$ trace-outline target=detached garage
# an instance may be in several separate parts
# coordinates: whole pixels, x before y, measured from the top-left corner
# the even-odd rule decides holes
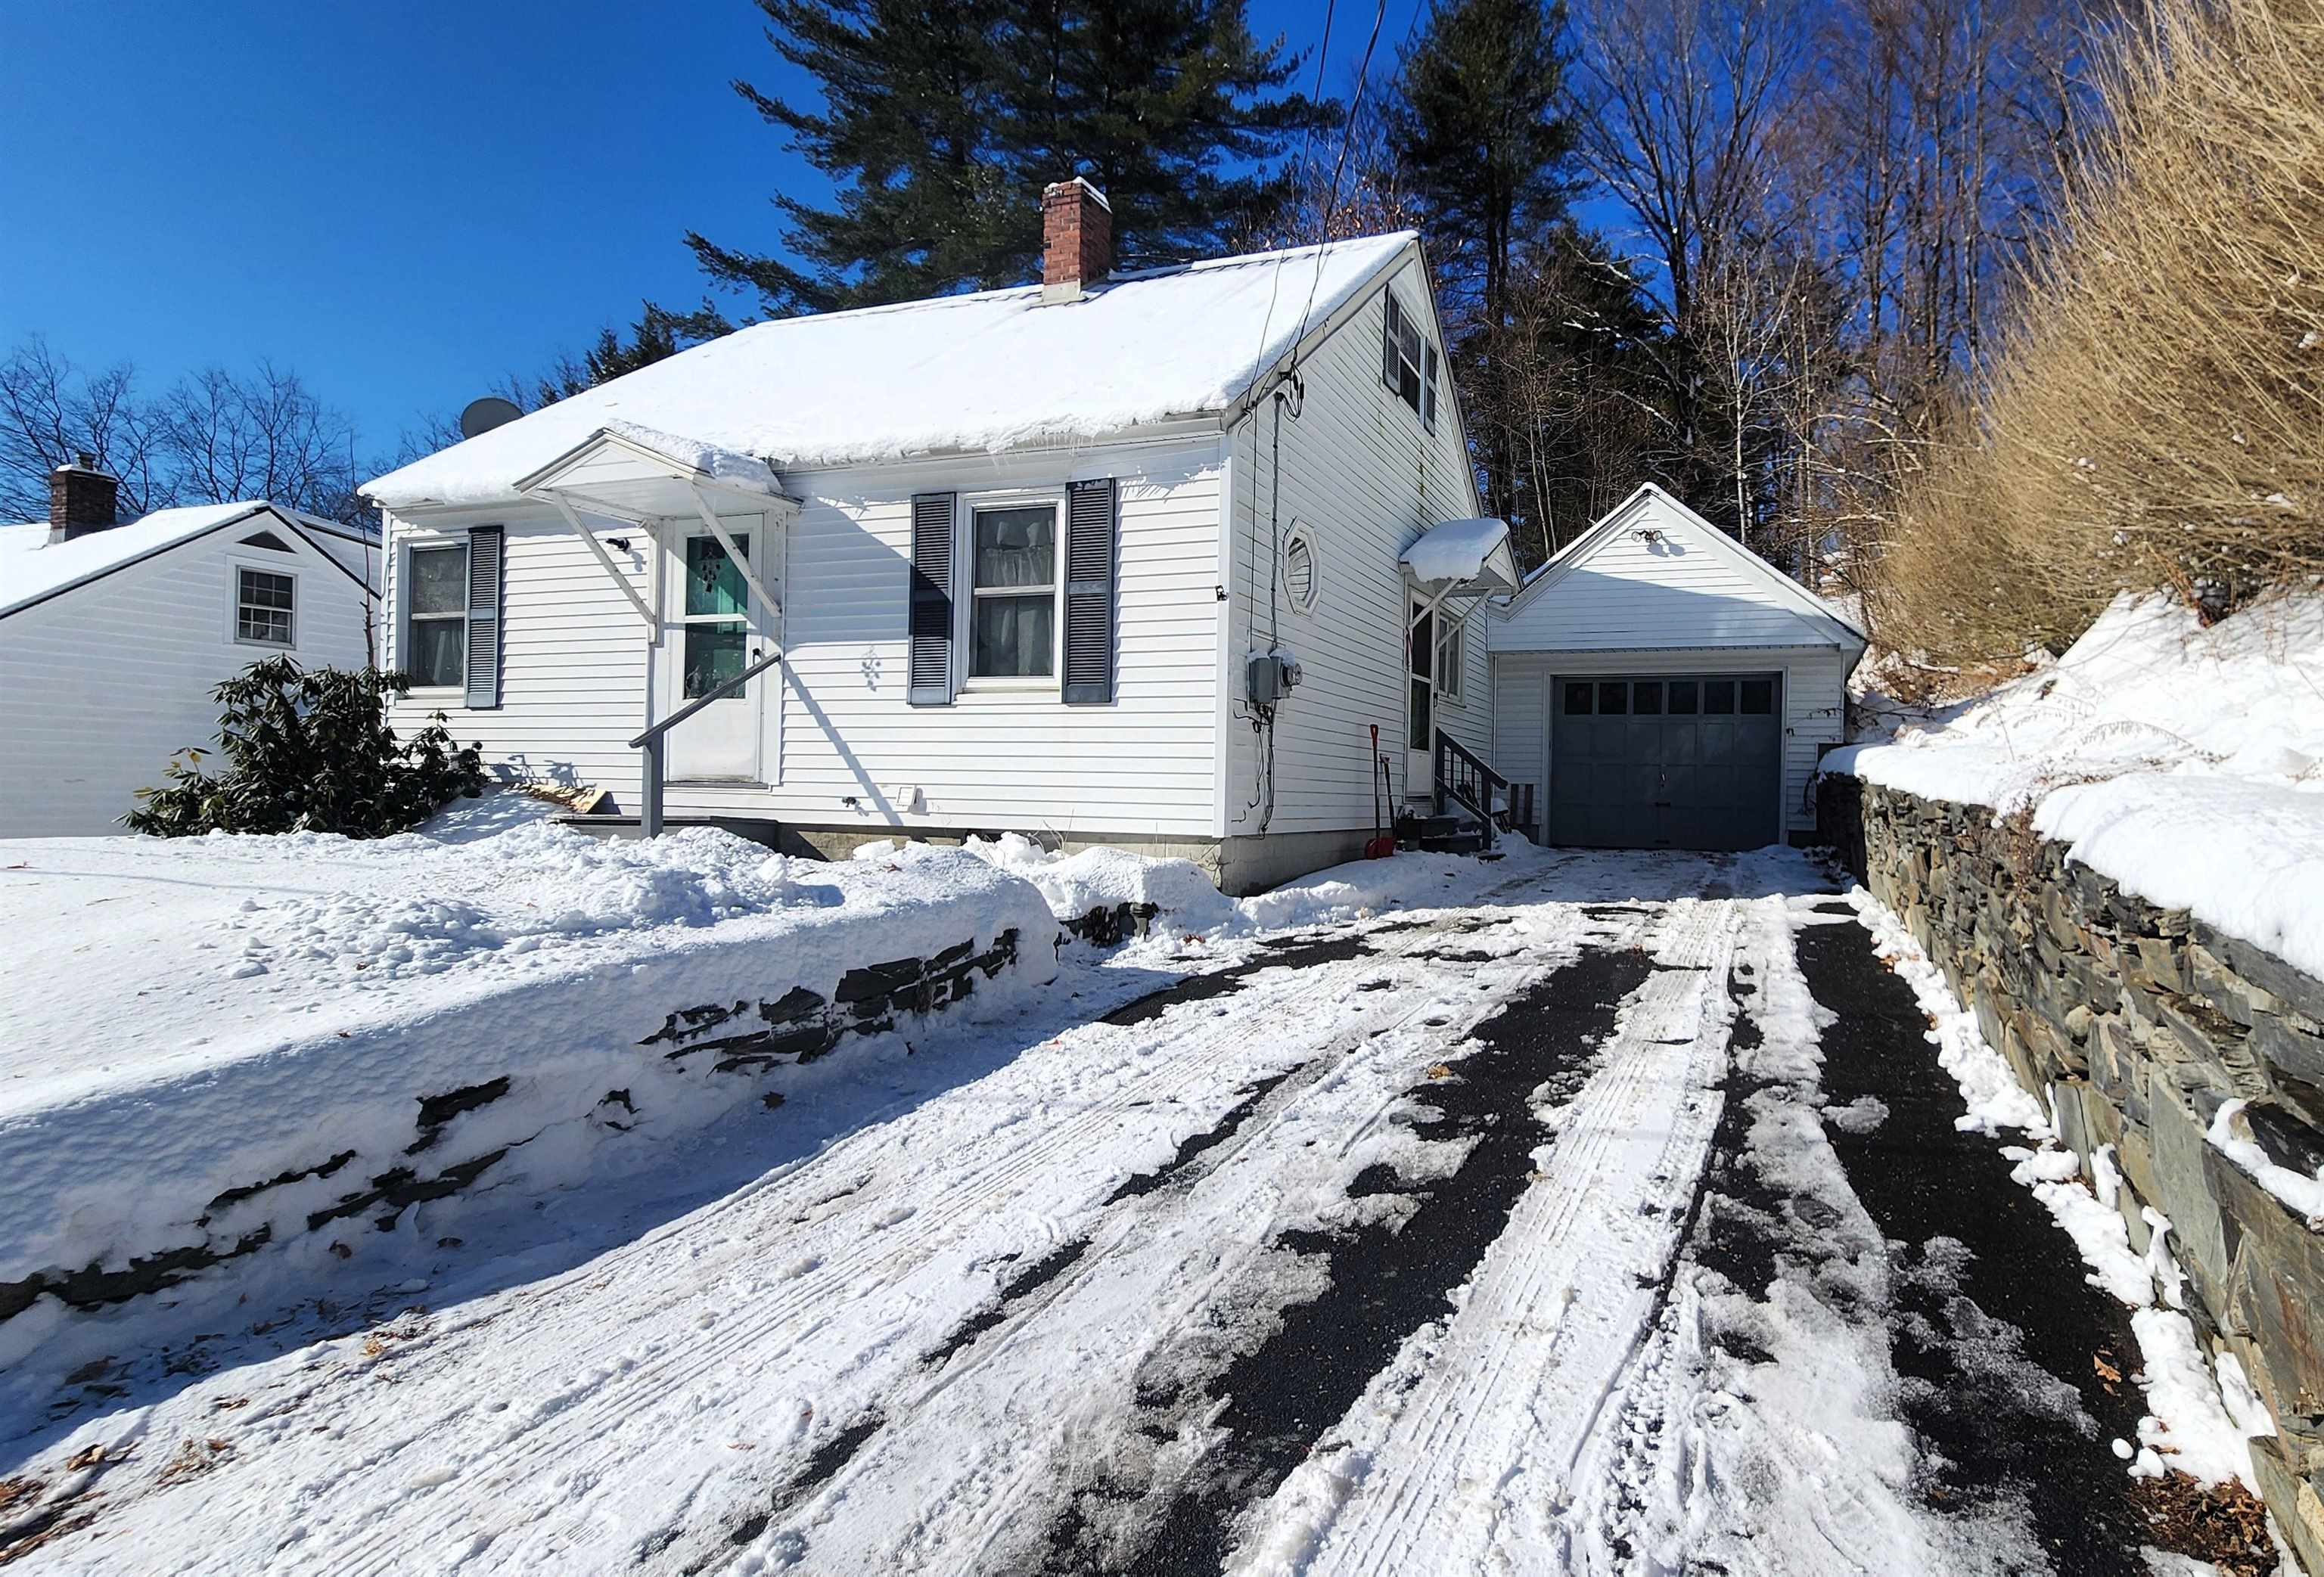
[[[1536,785],[1534,837],[1551,844],[1579,847],[1738,850],[1803,838],[1814,830],[1809,787],[1823,748],[1844,741],[1846,678],[1865,650],[1866,637],[1803,587],[1657,487],[1646,485],[1542,568],[1489,623],[1495,706],[1495,766],[1514,783]]]

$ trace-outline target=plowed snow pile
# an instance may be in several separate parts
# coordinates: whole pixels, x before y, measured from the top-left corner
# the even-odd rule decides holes
[[[2191,611],[2163,597],[2122,597],[2055,663],[1900,731],[1892,742],[1856,745],[1826,756],[1823,768],[1923,797],[1990,807],[1998,816],[2029,811],[2035,832],[2068,845],[2071,856],[2159,907],[2184,908],[2221,932],[2257,945],[2310,974],[2324,974],[2324,591],[2268,600],[2204,629]]]

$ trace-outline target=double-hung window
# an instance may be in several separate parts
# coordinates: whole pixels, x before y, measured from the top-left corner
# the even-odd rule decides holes
[[[1392,289],[1386,296],[1386,325],[1383,361],[1383,378],[1388,386],[1421,418],[1425,427],[1433,431],[1435,424],[1440,369],[1439,349],[1423,336],[1418,319],[1405,309]]]
[[[976,507],[972,512],[972,580],[969,678],[1003,681],[1052,679],[1056,673],[1057,535],[1058,506],[1053,502]]]
[[[404,669],[416,687],[461,687],[465,679],[468,566],[468,548],[464,544],[411,548],[407,558],[407,613]]]
[[[1462,697],[1465,625],[1457,621],[1451,622],[1443,640],[1437,644],[1435,686],[1440,697],[1459,703]]]
[[[235,632],[237,641],[286,648],[294,647],[295,579],[291,575],[245,567],[237,568]]]

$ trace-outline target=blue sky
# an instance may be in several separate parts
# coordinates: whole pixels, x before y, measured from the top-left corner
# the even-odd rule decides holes
[[[511,372],[530,373],[610,322],[632,319],[641,299],[691,305],[707,288],[680,237],[690,226],[729,244],[772,250],[779,241],[770,193],[824,188],[726,84],[741,74],[770,91],[790,86],[750,0],[693,0],[681,5],[488,0],[375,5],[226,3],[201,5],[111,0],[100,5],[8,5],[0,24],[0,208],[12,221],[0,273],[0,350],[35,330],[83,366],[133,360],[150,392],[206,364],[239,368],[271,355],[355,419],[366,453],[384,452],[423,413],[452,410]],[[1311,48],[1323,27],[1321,0],[1252,0],[1254,28]],[[1326,91],[1345,91],[1370,21],[1370,7],[1342,6],[1325,69]],[[1378,59],[1388,61],[1422,0],[1388,0]]]

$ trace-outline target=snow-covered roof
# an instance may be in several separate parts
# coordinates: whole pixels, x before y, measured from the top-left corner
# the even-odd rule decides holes
[[[51,544],[49,525],[43,521],[0,526],[0,614],[5,614],[200,535],[263,512],[271,512],[295,527],[358,540],[377,541],[337,523],[261,501],[183,506],[152,512],[134,521],[87,533],[66,541]]]
[[[1485,517],[1444,521],[1428,530],[1406,550],[1400,561],[1417,581],[1425,583],[1469,583],[1488,577],[1489,565],[1495,573],[1490,576],[1498,590],[1515,590],[1517,582],[1514,561],[1508,548],[1509,527],[1503,519]]]
[[[755,456],[628,421],[608,420],[603,430],[680,466],[722,482],[739,483],[759,491],[775,492],[776,481],[771,466]]]
[[[1415,239],[1407,232],[1121,275],[1072,302],[1044,304],[1038,285],[756,324],[585,392],[372,481],[364,491],[386,507],[497,503],[514,497],[515,484],[602,430],[630,423],[701,454],[753,458],[784,470],[864,463],[922,453],[999,450],[1030,443],[1092,440],[1158,420],[1223,411],[1293,349],[1303,327],[1322,324],[1396,263]]]

